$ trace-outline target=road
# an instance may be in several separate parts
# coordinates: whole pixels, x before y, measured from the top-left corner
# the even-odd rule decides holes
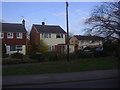
[[[57,83],[47,84],[43,85],[45,84],[41,85],[42,84],[38,85],[31,85],[17,86],[10,86],[6,88],[119,88],[118,78],[112,78],[110,79],[105,79],[97,80],[83,81],[71,82]]]

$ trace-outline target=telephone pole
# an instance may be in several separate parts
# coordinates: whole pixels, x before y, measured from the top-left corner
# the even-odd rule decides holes
[[[69,31],[68,18],[68,1],[66,0],[66,19],[67,31],[67,61],[69,61]]]

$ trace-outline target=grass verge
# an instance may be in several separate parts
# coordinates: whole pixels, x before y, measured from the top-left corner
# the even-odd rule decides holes
[[[3,68],[2,70],[2,74],[5,75],[18,75],[33,74],[40,74],[55,73],[71,72],[89,71],[90,70],[105,70],[114,69],[118,69],[118,62],[119,60],[117,58],[113,57],[103,57],[101,58],[96,58],[84,59],[74,60],[67,62],[66,61],[62,62],[53,63],[47,64],[36,64],[35,66],[35,64],[27,66],[21,66],[15,67]]]

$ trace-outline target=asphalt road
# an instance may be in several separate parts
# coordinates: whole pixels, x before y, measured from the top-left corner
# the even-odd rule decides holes
[[[119,88],[119,82],[118,78],[112,78],[110,79],[97,80],[83,81],[72,82],[62,83],[55,83],[51,84],[39,85],[31,85],[17,86],[11,86],[6,88]]]

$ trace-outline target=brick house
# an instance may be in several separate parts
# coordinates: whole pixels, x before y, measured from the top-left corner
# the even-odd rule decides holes
[[[51,51],[55,50],[56,47],[57,49],[57,45],[60,44],[66,44],[66,33],[60,26],[50,25],[45,25],[45,22],[42,22],[42,25],[39,25],[33,24],[32,27],[30,34],[30,41],[31,43],[35,43],[41,40],[48,45],[49,51]]]
[[[22,24],[12,23],[1,23],[2,25],[2,31],[0,33],[0,40],[6,47],[6,53],[10,55],[10,54],[18,52],[24,54],[26,53],[26,46],[27,32],[25,28],[25,19],[24,21],[23,19]]]
[[[82,49],[86,47],[101,47],[103,44],[103,38],[102,37],[94,36],[84,36],[78,35],[74,35],[70,40],[70,44],[72,44],[76,47],[75,48],[79,50]]]

